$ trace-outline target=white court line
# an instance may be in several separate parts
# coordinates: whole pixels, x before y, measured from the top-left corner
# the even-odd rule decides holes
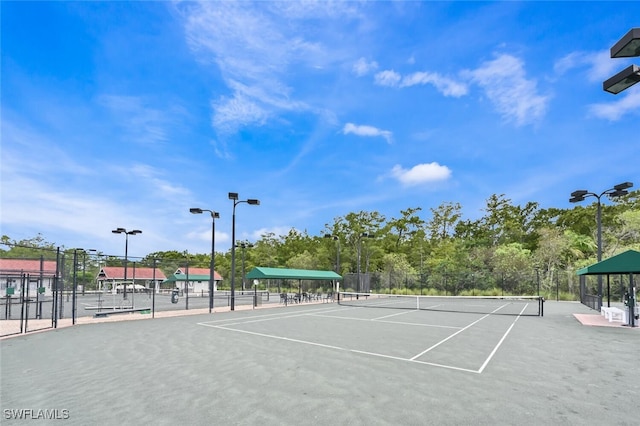
[[[482,365],[478,371],[478,373],[482,373],[485,368],[488,364],[510,332],[527,307],[529,305],[527,304],[526,303],[524,307],[518,316],[515,319],[496,346]]]
[[[504,307],[508,305],[506,304],[496,309],[489,314],[487,314],[475,321],[456,332],[420,353],[411,358],[413,360],[420,357],[428,352],[444,343],[457,335],[483,320]]]
[[[394,314],[384,316],[380,317],[374,318],[374,320],[379,320],[396,316],[403,315],[404,315],[408,313],[414,312],[417,310],[409,310],[411,311],[406,311]]]
[[[415,323],[396,321],[389,321],[381,320],[376,318],[370,319],[353,317],[335,316],[331,315],[313,314],[309,314],[309,316],[338,319],[355,321],[376,322],[392,324],[405,325],[424,327],[454,329],[458,330],[462,327],[456,326],[436,325]]]
[[[213,324],[226,323],[223,325],[236,325],[281,319],[293,318],[303,316],[309,316],[313,315],[313,312],[332,312],[336,310],[335,308],[332,309],[325,308],[321,309],[315,309],[307,311],[303,313],[283,312],[272,314],[268,314],[239,318],[232,318],[208,321],[198,323],[198,325],[203,325],[208,326]]]
[[[482,373],[528,305],[525,306],[487,358],[482,365],[479,370],[475,370],[418,360],[416,359],[481,321],[508,305],[506,303],[463,328],[446,326],[433,326],[421,324],[387,321],[372,319],[353,318],[325,315],[312,312],[332,312],[339,311],[344,312],[345,308],[329,308],[315,309],[311,312],[301,313],[283,313],[262,315],[244,319],[245,321],[221,325],[212,324],[218,322],[225,322],[238,319],[221,320],[197,323],[198,325],[230,331],[281,340],[338,350],[407,362],[415,363],[448,369],[478,374]],[[274,319],[284,319],[297,317],[302,316],[312,316],[363,321],[380,322],[397,324],[460,329],[457,332],[444,339],[417,355],[411,358],[405,358],[371,352],[363,351],[308,341],[231,328],[228,326],[264,321],[268,321]],[[348,309],[360,309],[362,308],[353,307]]]
[[[198,325],[224,330],[252,335],[303,344],[337,350],[384,358],[391,359],[399,361],[415,363],[443,368],[460,371],[468,372],[477,374],[478,371],[452,366],[450,366],[405,358],[398,357],[376,353],[345,348],[337,346],[302,340],[272,335],[244,330],[241,330],[218,325],[212,325],[204,323],[198,323]]]
[[[417,360],[381,354],[364,351],[354,350],[348,350],[351,352],[373,356],[397,360],[402,361],[415,363],[449,369],[454,370],[467,372],[474,373],[479,373],[479,371],[458,367]]]

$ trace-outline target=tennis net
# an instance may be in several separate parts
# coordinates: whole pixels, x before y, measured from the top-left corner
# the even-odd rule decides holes
[[[339,292],[338,297],[338,303],[345,306],[383,308],[422,310],[500,315],[529,316],[543,316],[544,298],[540,296],[425,296],[345,292]]]

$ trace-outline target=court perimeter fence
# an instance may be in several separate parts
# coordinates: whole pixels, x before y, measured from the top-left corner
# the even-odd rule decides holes
[[[124,292],[119,285],[118,276],[107,287],[104,275],[101,282],[99,275],[105,266],[123,266],[124,257],[93,254],[84,250],[41,249],[40,256],[31,256],[26,259],[3,259],[0,271],[0,336],[57,327],[58,321],[63,318],[75,320],[79,317],[130,312],[139,312],[154,317],[156,312],[199,309],[232,305],[232,296],[228,280],[219,281],[217,290],[209,298],[208,281],[196,283],[188,279],[176,293],[176,283],[165,278],[180,268],[188,270],[189,260],[154,260],[146,262],[131,257],[127,258],[129,288]],[[481,295],[492,296],[521,295],[542,296],[548,300],[578,300],[595,310],[609,301],[621,301],[628,286],[629,276],[611,275],[602,289],[596,276],[576,276],[575,270],[549,271],[539,270],[504,272],[479,270],[456,273],[437,271],[410,274],[396,271],[387,272],[345,273],[339,284],[339,290],[346,291],[419,295]],[[338,283],[329,281],[265,280],[256,285],[248,285],[243,278],[245,274],[238,270],[233,305],[259,305],[280,302],[282,293],[297,293],[330,294],[337,289]],[[150,276],[135,275],[144,268],[153,270]],[[28,261],[19,265],[13,260]]]

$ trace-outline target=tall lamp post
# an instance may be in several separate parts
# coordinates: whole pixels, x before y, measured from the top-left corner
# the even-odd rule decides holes
[[[335,271],[339,276],[340,274],[340,240],[338,236],[336,235],[329,234],[325,234],[324,237],[325,238],[333,239],[337,243],[336,258]],[[338,288],[337,283],[333,291],[338,291]]]
[[[124,294],[123,299],[127,299],[127,275],[128,253],[128,235],[135,235],[143,233],[141,230],[133,230],[129,231],[124,228],[117,228],[114,230],[112,230],[112,233],[121,234],[125,234],[125,248],[124,271],[124,288],[123,286]],[[134,290],[135,292],[135,285]]]
[[[84,297],[85,293],[85,288],[87,283],[86,280],[86,258],[87,252],[96,253],[97,253],[97,249],[86,249],[88,250],[83,250],[83,279],[82,294]]]
[[[358,242],[358,266],[357,264],[358,270],[358,275],[357,290],[358,294],[360,292],[362,287],[361,268],[361,261],[362,243],[362,239],[365,238],[374,238],[376,237],[372,234],[368,232],[362,232],[359,237]]]
[[[602,259],[602,234],[601,211],[601,197],[605,196],[614,197],[622,196],[628,194],[627,189],[634,185],[630,182],[625,182],[617,185],[600,193],[589,192],[588,190],[577,190],[571,193],[571,197],[569,201],[573,203],[584,201],[588,197],[595,197],[597,200],[597,212],[596,216],[597,228],[597,259],[599,263]],[[602,276],[598,274],[598,289],[599,302],[598,310],[602,305]]]
[[[232,224],[232,237],[231,246],[232,252],[231,275],[231,291],[230,310],[235,310],[235,210],[237,205],[241,203],[246,203],[252,205],[259,205],[260,201],[256,199],[239,200],[238,193],[228,192],[228,198],[233,201]]]
[[[244,241],[237,244],[236,247],[242,249],[242,290],[244,293],[246,285],[245,262],[245,254],[246,248],[252,248],[253,246],[254,245],[246,241]]]
[[[209,285],[209,313],[212,313],[214,306],[215,270],[214,272],[215,264],[215,219],[220,218],[219,213],[211,210],[198,208],[190,208],[190,212],[193,214],[201,214],[205,211],[211,213],[212,223],[211,246],[210,276]]]

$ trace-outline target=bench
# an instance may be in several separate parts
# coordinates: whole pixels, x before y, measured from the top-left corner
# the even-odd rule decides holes
[[[625,323],[627,322],[627,317],[626,319],[627,314],[626,310],[621,309],[616,307],[606,307],[602,306],[601,309],[601,314],[610,322],[615,322],[613,321]]]
[[[115,314],[131,313],[138,312],[145,313],[146,311],[150,312],[152,308],[133,308],[129,309],[106,310],[94,313],[94,318],[105,317]]]

